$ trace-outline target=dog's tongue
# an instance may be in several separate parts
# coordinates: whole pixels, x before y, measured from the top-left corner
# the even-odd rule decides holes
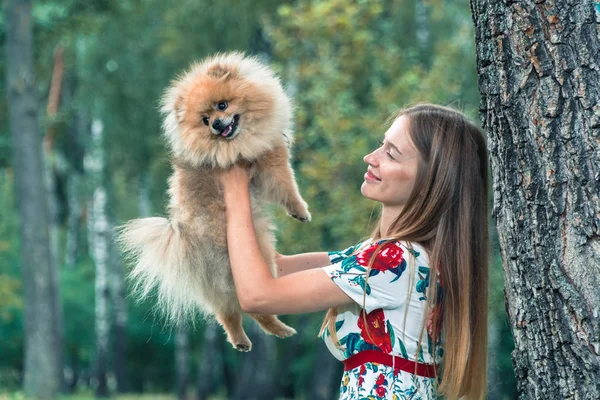
[[[228,125],[225,129],[221,134],[224,138],[225,137],[231,132],[232,128],[232,125],[234,124],[232,124]]]

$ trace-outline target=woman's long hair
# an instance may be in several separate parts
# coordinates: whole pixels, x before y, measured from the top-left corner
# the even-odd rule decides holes
[[[459,112],[451,108],[428,104],[421,104],[400,111],[391,117],[392,121],[402,116],[408,118],[409,134],[420,157],[414,188],[402,211],[392,223],[387,233],[381,231],[378,223],[371,237],[375,240],[385,238],[375,253],[376,255],[387,242],[400,240],[419,243],[428,250],[430,263],[430,288],[439,282],[443,289],[443,298],[438,300],[438,290],[428,290],[428,313],[434,312],[439,300],[443,314],[441,319],[443,355],[441,366],[441,380],[437,391],[449,399],[484,399],[487,382],[488,230],[488,156],[483,132]],[[325,318],[321,331],[327,327],[336,343],[335,327],[336,309],[330,309]],[[438,328],[439,318],[432,318],[434,332]]]

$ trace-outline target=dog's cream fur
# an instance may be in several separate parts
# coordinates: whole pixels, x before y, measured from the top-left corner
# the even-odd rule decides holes
[[[219,171],[237,163],[252,165],[251,195],[254,224],[261,251],[274,276],[276,271],[273,228],[270,217],[263,211],[266,202],[275,202],[285,207],[289,214],[302,221],[311,220],[306,204],[300,196],[289,161],[290,157],[292,106],[275,73],[255,59],[236,52],[215,56],[195,64],[167,90],[163,98],[164,132],[172,151],[173,173],[169,180],[169,218],[147,218],[130,221],[122,227],[119,237],[125,252],[134,260],[134,267],[130,275],[140,296],[145,298],[156,286],[159,306],[175,323],[195,316],[196,311],[215,315],[226,331],[232,346],[243,351],[250,350],[251,344],[242,327],[242,316],[233,281],[228,254],[224,199],[218,182]],[[270,315],[250,315],[268,332],[281,337],[291,336],[296,331]],[[229,139],[221,136],[212,123],[217,119],[233,124],[235,114],[239,117],[239,123]],[[227,101],[227,109],[219,111],[217,104]],[[208,126],[202,119],[209,118]]]

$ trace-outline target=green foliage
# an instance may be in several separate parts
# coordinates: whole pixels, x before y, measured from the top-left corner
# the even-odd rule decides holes
[[[18,217],[15,211],[16,206],[12,170],[0,170],[0,226],[0,354],[0,387],[14,387],[19,381],[19,369],[22,364],[23,308],[23,297],[19,266],[19,245],[18,241],[19,223]]]
[[[106,175],[102,178],[109,191],[109,216],[115,224],[140,215],[139,195],[147,189],[153,214],[163,214],[170,166],[166,146],[160,135],[159,97],[172,79],[194,60],[219,51],[240,50],[268,55],[294,98],[296,108],[294,156],[293,163],[300,189],[314,217],[311,223],[301,224],[274,207],[280,253],[343,249],[369,235],[378,216],[377,205],[361,196],[360,189],[366,167],[361,158],[375,148],[385,131],[389,115],[403,106],[425,101],[461,107],[475,120],[478,99],[473,32],[467,1],[418,0],[372,1],[322,0],[286,2],[278,0],[210,2],[206,0],[183,0],[175,3],[156,0],[55,0],[34,3],[36,74],[40,96],[40,133],[55,128],[55,152],[65,164],[65,176],[81,167],[73,154],[80,148],[90,151],[89,126],[92,119],[102,120],[105,130]],[[23,299],[19,268],[19,228],[11,168],[6,99],[0,99],[0,338],[0,388],[17,388],[21,380],[23,342]],[[174,388],[174,331],[163,327],[162,320],[154,315],[152,299],[139,305],[128,298],[127,377],[132,391],[166,392]],[[61,295],[65,325],[65,358],[69,367],[91,372],[94,356],[94,268],[83,239],[76,264],[72,268],[61,267]],[[284,317],[285,322],[300,329],[298,337],[277,342],[278,356],[293,350],[295,355],[289,365],[281,366],[279,380],[305,397],[319,351],[327,351],[316,337],[323,317],[319,314]],[[510,376],[512,343],[503,306],[501,268],[495,255],[490,278],[490,318],[499,328],[500,340],[494,360],[499,376]],[[65,53],[65,82],[70,85],[70,102],[64,97],[60,112],[51,119],[45,116],[45,101],[51,81],[53,52],[60,43]],[[80,236],[84,239],[88,199],[96,183],[84,176],[81,198],[83,210]],[[243,357],[227,347],[224,357],[228,369],[235,371]],[[202,323],[190,342],[192,358],[197,357],[202,341]],[[500,391],[511,395],[512,381],[505,379]],[[60,225],[61,250],[65,247],[66,225]],[[74,129],[81,131],[76,144],[70,132]],[[0,57],[0,73],[5,73],[5,60]],[[147,175],[149,187],[143,187],[141,175]],[[92,398],[85,393],[74,398]],[[7,398],[22,399],[20,393]],[[0,29],[5,24],[0,13]]]
[[[418,57],[421,50],[415,39],[415,1],[386,2],[378,1],[349,3],[343,0],[303,1],[279,7],[277,16],[269,20],[268,29],[274,44],[274,58],[294,93],[297,107],[295,156],[294,163],[303,194],[311,206],[313,221],[308,226],[297,226],[294,221],[279,220],[280,249],[291,253],[319,249],[337,249],[353,244],[369,234],[373,220],[377,218],[374,204],[364,199],[359,190],[366,167],[362,160],[383,136],[389,115],[403,106],[424,101],[439,103],[464,103],[468,110],[476,110],[478,94],[474,85],[475,71],[472,25],[465,13],[465,6],[436,1],[435,6],[425,6],[430,20],[428,46],[436,50],[424,57]],[[466,67],[463,60],[474,60]]]

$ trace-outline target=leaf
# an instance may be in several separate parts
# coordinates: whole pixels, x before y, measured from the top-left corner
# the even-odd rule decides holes
[[[344,320],[340,320],[342,321],[337,321],[335,325],[335,328],[336,332],[339,331],[339,330],[342,326],[344,322]]]
[[[399,345],[401,352],[403,358],[408,359],[408,354],[406,349],[405,346],[400,338],[398,338]]]
[[[395,341],[395,333],[392,325],[391,324],[390,320],[388,319],[386,322],[388,331],[390,336],[390,342],[393,344]]]
[[[350,356],[356,353],[355,352],[355,351],[360,344],[362,340],[359,334],[357,333],[351,333],[346,336],[340,340],[340,343],[346,347],[345,350],[345,355],[349,357]]]
[[[380,350],[378,351],[382,350],[378,347],[361,339],[356,346],[356,348],[355,349],[360,352],[360,351],[371,350]]]
[[[406,260],[403,259],[401,263],[396,267],[392,269],[390,269],[396,276],[390,283],[397,281],[405,270],[407,265]]]
[[[375,276],[379,274],[380,272],[380,271],[375,269],[371,269],[369,273],[369,277]]]

